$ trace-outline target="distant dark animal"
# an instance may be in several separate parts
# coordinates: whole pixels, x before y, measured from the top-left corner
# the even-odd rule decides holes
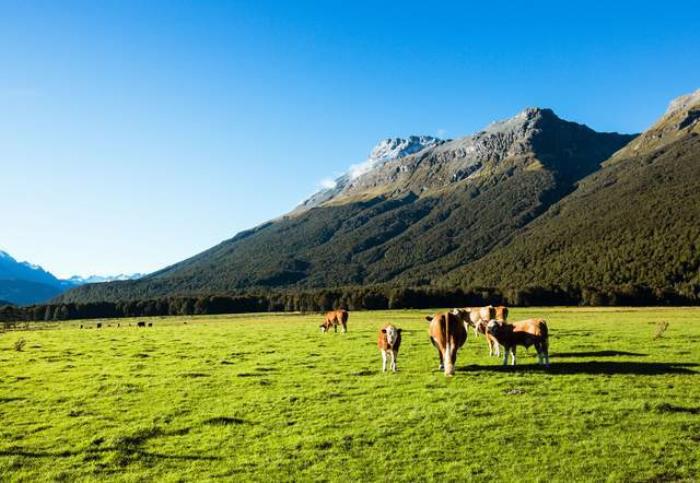
[[[97,329],[102,328],[102,323],[97,323],[96,326]]]
[[[402,329],[396,327],[390,324],[387,324],[379,330],[377,344],[382,356],[382,370],[386,373],[387,365],[387,355],[391,355],[391,368],[393,372],[397,372],[397,357],[401,342],[401,337]]]
[[[430,321],[429,330],[430,341],[433,345],[437,349],[440,361],[440,370],[444,370],[445,377],[454,375],[457,355],[458,350],[463,346],[467,339],[468,334],[464,323],[456,316],[451,312],[436,314],[433,316],[426,316],[426,320]]]
[[[137,323],[137,327],[146,327],[146,323],[144,321],[140,321]]]
[[[320,325],[321,332],[328,332],[332,326],[337,334],[338,325],[341,325],[343,334],[347,332],[347,323],[349,316],[348,311],[344,309],[340,309],[336,310],[327,312],[323,324]]]
[[[118,329],[120,327],[120,323],[118,323],[117,326]]]
[[[82,324],[80,325],[80,329],[83,329],[84,328]]]
[[[505,349],[503,365],[507,365],[508,352],[511,352],[511,365],[515,365],[516,361],[516,346],[520,345],[527,348],[534,345],[537,352],[539,364],[549,365],[548,347],[549,349],[548,330],[546,321],[542,319],[529,319],[511,324],[506,322],[494,320],[490,321],[487,327],[487,331],[497,339],[499,343],[503,345]]]
[[[153,323],[149,322],[148,325],[148,327],[152,327],[153,325]]]

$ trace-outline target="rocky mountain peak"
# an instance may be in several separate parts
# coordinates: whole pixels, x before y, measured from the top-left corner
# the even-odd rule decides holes
[[[680,96],[675,99],[671,101],[665,115],[669,115],[681,110],[686,110],[695,105],[700,103],[700,89],[688,94]]]

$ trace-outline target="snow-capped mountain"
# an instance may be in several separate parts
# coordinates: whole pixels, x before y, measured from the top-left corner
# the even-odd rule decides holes
[[[77,276],[73,276],[65,280],[65,281],[70,283],[74,285],[82,285],[92,283],[102,283],[116,281],[136,280],[143,277],[146,274],[139,273],[134,274],[120,274],[112,276],[108,276],[92,275],[85,277]]]
[[[103,276],[93,275],[86,277],[74,276],[67,279],[60,279],[40,266],[25,261],[19,262],[6,251],[0,250],[0,300],[5,300],[17,304],[27,304],[44,302],[70,289],[84,284],[117,281],[133,280],[141,278],[144,274],[121,274],[113,276]]]
[[[321,204],[333,198],[348,188],[352,186],[354,181],[390,162],[419,152],[427,148],[439,145],[446,142],[436,137],[424,135],[419,136],[413,135],[406,138],[387,138],[382,140],[372,149],[368,158],[363,162],[351,165],[349,169],[342,175],[334,180],[327,180],[322,183],[322,189],[311,196],[294,209],[293,213],[299,213]]]

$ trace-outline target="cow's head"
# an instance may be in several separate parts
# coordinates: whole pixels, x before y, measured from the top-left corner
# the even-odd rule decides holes
[[[471,309],[469,308],[455,308],[451,310],[452,314],[457,317],[457,319],[464,323],[465,325],[474,326],[474,322],[471,319],[470,315]]]
[[[329,328],[329,324],[328,324],[324,322],[324,323],[319,326],[321,332],[323,333],[327,332]]]
[[[387,343],[392,347],[396,342],[400,333],[401,333],[402,329],[393,326],[389,326],[381,330],[382,333],[386,335]]]
[[[486,332],[498,339],[506,334],[509,330],[512,331],[512,327],[511,325],[499,320],[490,320],[486,327]]]

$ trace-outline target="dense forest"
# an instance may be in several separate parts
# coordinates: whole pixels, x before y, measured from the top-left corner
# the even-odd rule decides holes
[[[607,305],[689,305],[700,304],[700,291],[682,294],[669,287],[653,289],[645,286],[623,285],[604,288],[596,287],[581,288],[552,286],[503,289],[486,288],[394,287],[386,286],[352,287],[294,292],[268,292],[221,295],[204,295],[193,297],[174,297],[146,300],[114,302],[62,303],[20,307],[16,306],[0,306],[0,321],[45,321],[79,319],[184,315],[197,315],[256,312],[320,312],[340,307],[352,310],[369,310],[477,306],[488,304],[505,304],[511,306],[582,305],[602,306]]]

